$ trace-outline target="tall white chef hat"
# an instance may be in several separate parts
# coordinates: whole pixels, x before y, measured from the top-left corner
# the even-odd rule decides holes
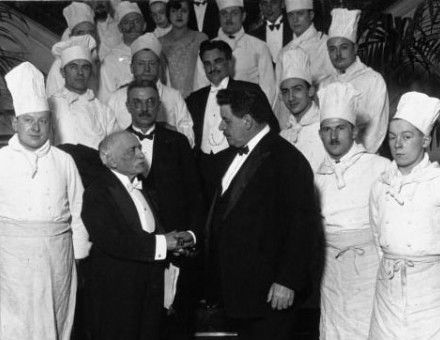
[[[92,62],[92,50],[96,48],[96,42],[93,37],[87,34],[88,35],[74,36],[65,41],[61,41],[55,44],[52,48],[52,54],[57,58],[61,58],[61,67],[63,67],[73,60],[84,59]]]
[[[162,50],[162,46],[160,42],[157,38],[153,33],[145,33],[139,37],[134,41],[133,42],[130,47],[131,49],[131,55],[133,56],[138,52],[144,49],[148,49],[152,51],[159,57],[160,57]]]
[[[122,20],[125,15],[132,13],[137,13],[143,16],[141,11],[137,3],[135,3],[128,1],[121,1],[116,8],[115,12],[115,16],[118,22],[118,23]]]
[[[307,10],[312,10],[314,9],[313,4],[313,0],[285,0],[286,13],[287,12],[288,13],[292,11],[302,10],[309,9]]]
[[[36,112],[48,111],[49,107],[46,95],[43,75],[35,66],[28,62],[24,62],[14,68],[8,73],[6,74],[5,78],[7,86],[12,96],[14,109],[16,116],[18,116],[29,113]]]
[[[356,123],[357,99],[360,94],[350,83],[335,82],[318,91],[318,95],[320,107],[320,120],[321,122],[327,119],[343,119],[355,125]]]
[[[148,0],[149,5],[153,4],[151,3],[160,2],[165,3],[165,4],[169,2],[169,0]]]
[[[358,25],[361,13],[361,10],[350,10],[342,8],[336,8],[331,11],[332,20],[331,25],[329,29],[329,38],[338,37],[342,37],[356,43],[357,39],[357,33]]]
[[[282,54],[282,69],[281,82],[287,79],[292,78],[298,78],[302,79],[306,81],[310,84],[312,84],[312,77],[310,69],[310,60],[306,52],[302,48],[296,47],[298,48],[291,49]]]
[[[63,15],[65,18],[69,29],[71,30],[77,25],[83,22],[89,22],[94,24],[94,13],[91,7],[85,3],[77,2],[72,2],[71,4],[63,9]]]
[[[240,7],[244,7],[244,5],[243,0],[216,0],[217,4],[219,10],[222,10],[226,8],[231,7],[237,6]]]
[[[427,136],[429,135],[435,123],[439,116],[440,110],[440,100],[422,93],[416,92],[407,92],[401,96],[397,107],[397,111],[393,119],[401,119],[405,120],[414,126]]]

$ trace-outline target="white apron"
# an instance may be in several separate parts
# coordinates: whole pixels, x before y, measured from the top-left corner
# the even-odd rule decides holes
[[[72,241],[72,235],[69,224],[52,222],[26,222],[0,218],[0,340],[69,340],[73,322],[76,296],[76,288],[77,284]]]
[[[320,340],[358,340],[367,339],[369,330],[378,265],[379,259],[370,229],[349,231],[338,233],[326,234],[326,261],[321,290],[321,305]]]
[[[378,276],[369,340],[435,340],[440,339],[440,255],[432,256],[403,257],[385,253],[380,265]]]

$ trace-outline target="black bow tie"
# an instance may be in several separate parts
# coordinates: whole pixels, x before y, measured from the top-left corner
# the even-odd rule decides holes
[[[271,31],[275,30],[273,29],[279,30],[279,29],[281,25],[280,23],[276,24],[269,24],[268,26]]]
[[[249,148],[247,145],[242,147],[236,148],[236,150],[237,154],[241,156],[244,155],[248,154],[249,152]]]
[[[235,39],[235,36],[233,35],[229,35],[227,36],[231,39]]]
[[[197,6],[204,5],[208,2],[206,1],[193,1],[193,4]]]
[[[130,132],[136,135],[140,140],[141,141],[145,139],[153,140],[154,134],[155,134],[155,130],[154,130],[148,134],[144,134],[133,129],[130,129]]]

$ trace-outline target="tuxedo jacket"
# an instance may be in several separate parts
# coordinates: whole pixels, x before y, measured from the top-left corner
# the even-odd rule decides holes
[[[215,0],[207,0],[207,6],[203,23],[203,28],[202,32],[208,35],[209,39],[212,39],[216,37],[220,26],[219,11]],[[195,11],[191,9],[189,13],[189,18],[188,27],[194,30],[198,31],[197,19],[196,18]]]
[[[57,146],[60,149],[66,152],[71,155],[74,160],[79,172],[84,188],[86,188],[106,170],[106,167],[103,165],[99,156],[99,152],[96,150],[81,144],[62,144]]]
[[[192,93],[187,97],[186,102],[189,111],[192,117],[193,123],[193,128],[195,136],[195,144],[194,149],[197,156],[200,151],[206,107],[210,91],[210,86],[207,86]],[[257,91],[261,95],[266,96],[259,85],[250,82],[235,80],[230,78],[227,89],[247,90]],[[279,132],[279,123],[272,112],[271,117],[270,126],[273,131]],[[268,110],[271,110],[269,106]]]
[[[194,159],[194,155],[185,136],[175,131],[170,130],[159,124],[156,124],[154,135],[152,163],[148,173],[147,177],[143,179],[144,188],[157,207],[157,214],[166,232],[174,230],[191,230],[196,234],[196,238],[203,237],[200,233],[203,229],[204,221],[206,216],[204,206],[199,173]],[[128,132],[133,128],[129,127]]]
[[[85,272],[86,308],[90,314],[90,326],[93,338],[98,340],[119,339],[135,340],[143,332],[151,333],[151,339],[157,339],[160,315],[163,307],[163,283],[164,261],[155,261],[156,238],[154,233],[163,233],[160,223],[156,218],[156,232],[150,234],[143,230],[134,202],[121,182],[110,170],[106,169],[97,180],[92,183],[85,191],[83,198],[82,218],[93,243]],[[147,195],[144,195],[150,206],[154,212],[154,207]]]
[[[218,266],[218,275],[222,292],[222,298],[227,314],[235,318],[253,318],[263,316],[268,306],[266,302],[268,292],[272,283],[277,283],[294,290],[296,305],[308,294],[311,279],[312,247],[320,220],[314,188],[312,171],[306,159],[296,148],[273,132],[269,132],[256,146],[233,179],[228,189],[221,196],[221,178],[219,178],[219,190],[215,196],[206,225],[207,244],[209,257],[208,261],[213,267]],[[234,151],[230,148],[218,153],[218,167],[224,174],[235,156]]]
[[[282,45],[284,46],[289,43],[292,39],[293,37],[293,33],[290,27],[286,12],[285,14],[284,12],[282,17],[283,29],[283,36]],[[265,19],[262,24],[260,26],[249,32],[249,34],[266,42],[266,33],[267,27]]]

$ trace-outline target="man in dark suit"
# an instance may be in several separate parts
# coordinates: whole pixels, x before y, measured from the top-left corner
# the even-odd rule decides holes
[[[198,31],[203,32],[208,35],[209,39],[212,39],[216,37],[220,26],[219,13],[217,5],[215,0],[194,0],[193,5],[194,11],[191,10],[188,24],[189,28]]]
[[[187,98],[186,103],[192,117],[195,137],[195,144],[194,148],[197,160],[203,180],[205,196],[210,200],[214,192],[213,183],[216,180],[212,177],[216,169],[213,161],[214,155],[228,147],[227,139],[219,129],[219,125],[221,121],[220,112],[220,108],[216,99],[216,95],[220,89],[236,89],[251,88],[265,98],[265,94],[257,84],[232,79],[233,66],[232,49],[227,43],[221,40],[214,40],[202,42],[199,54],[204,66],[205,73],[211,84],[194,92]],[[270,118],[270,125],[274,131],[279,131],[278,122],[273,114]]]
[[[268,123],[271,112],[267,110],[266,98],[251,90],[226,90],[219,91],[217,97],[221,110],[222,121],[220,127],[231,147],[219,153],[217,157],[224,171],[210,211],[207,233],[208,254],[209,300],[211,304],[223,305],[226,313],[236,324],[240,339],[288,340],[292,339],[294,311],[307,294],[310,282],[311,247],[319,218],[315,197],[312,171],[306,159],[292,146],[271,130]]]
[[[290,27],[286,13],[284,9],[284,0],[259,0],[259,6],[262,17],[262,19],[258,26],[251,30],[249,34],[258,38],[266,42],[270,50],[274,64],[276,61],[279,53],[282,47],[283,47],[291,41],[293,37],[293,33]]]
[[[127,87],[127,108],[132,118],[132,124],[127,130],[138,137],[150,168],[143,182],[145,188],[158,207],[158,215],[162,223],[163,228],[168,232],[174,230],[180,231],[188,236],[187,241],[195,244],[201,237],[199,231],[204,224],[205,219],[203,198],[198,170],[195,162],[193,153],[185,136],[156,123],[156,119],[161,103],[155,83],[147,81],[134,81]],[[170,257],[173,266],[169,271],[178,269],[177,292],[173,307],[175,313],[171,318],[176,322],[170,322],[166,328],[170,339],[191,339],[193,320],[198,289],[197,258],[184,258],[180,257]],[[176,330],[171,330],[172,326]]]
[[[159,339],[159,332],[164,300],[163,290],[164,262],[168,251],[178,251],[178,243],[183,244],[176,232],[164,234],[155,214],[150,200],[140,189],[137,176],[146,170],[146,162],[138,139],[129,132],[123,131],[111,134],[100,143],[99,150],[101,160],[108,169],[84,192],[82,218],[86,226],[93,244],[88,261],[85,287],[87,296],[86,300],[89,322],[90,337],[94,340],[120,340]]]

